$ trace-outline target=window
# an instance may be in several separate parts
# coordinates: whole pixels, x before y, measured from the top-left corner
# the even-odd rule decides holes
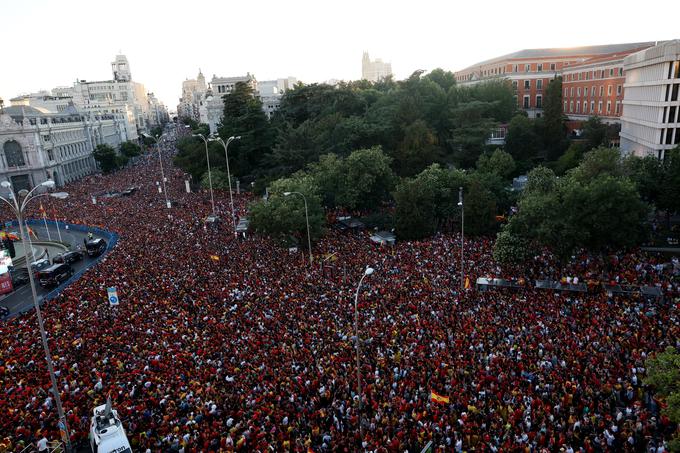
[[[672,144],[672,136],[673,130],[672,128],[668,128],[667,130],[666,128],[666,137],[665,144],[668,145]]]
[[[670,122],[670,117],[667,121],[667,116],[666,116],[668,108],[666,107],[664,107],[663,110],[662,119],[662,123]]]
[[[619,97],[622,93],[622,85],[617,85],[617,94]]]
[[[670,89],[670,85],[667,85],[666,93],[665,97],[665,101],[668,101],[669,97]]]
[[[536,98],[536,108],[542,108],[542,95],[537,95]]]
[[[596,88],[597,87],[593,86],[591,88],[591,96],[596,96]]]
[[[616,115],[620,115],[621,109],[621,105],[620,101],[617,101],[616,104],[615,109],[615,113]]]
[[[606,107],[606,113],[609,114],[611,113],[611,101],[608,101]]]
[[[567,110],[567,101],[564,101],[563,111],[566,112]]]
[[[601,97],[603,96],[604,90],[604,86],[600,86],[599,95]]]
[[[584,97],[587,97],[588,95],[588,87],[584,87]]]
[[[618,75],[621,76],[623,76],[623,67],[619,67],[618,71]]]
[[[675,136],[674,145],[676,145],[680,144],[680,128],[676,128],[675,131]]]
[[[598,104],[598,113],[601,114],[602,112],[602,103],[603,105],[602,101],[599,101]]]
[[[564,97],[568,97],[568,88],[565,88],[564,91]]]
[[[610,68],[609,75],[611,77],[615,76],[614,75],[614,69],[612,68]]]
[[[578,80],[582,80],[582,75],[584,74],[580,72],[578,75]]]
[[[576,112],[577,114],[580,113],[580,103],[578,102],[576,102]]]
[[[674,123],[676,122],[675,118],[676,114],[676,111],[677,107],[676,106],[672,106],[669,108],[668,123]]]
[[[54,150],[50,149],[47,151],[48,155],[48,160],[50,161],[54,161],[53,151]]]
[[[17,141],[12,140],[5,143],[3,148],[8,167],[15,167],[24,166],[25,162],[22,149],[20,145]]]
[[[612,85],[608,85],[607,88],[607,94],[609,97],[612,93]]]
[[[551,71],[555,71],[556,67],[555,63],[551,63],[550,65],[550,69]]]
[[[572,112],[573,112],[574,108],[573,103],[574,105],[573,101],[570,102],[569,111]]]
[[[528,109],[530,106],[530,97],[529,95],[525,95],[523,99],[523,108]]]
[[[570,92],[571,97],[574,97],[574,87],[571,87]]]
[[[591,101],[590,106],[590,111],[592,113],[590,114],[595,113],[595,102],[593,101]]]
[[[513,72],[517,73],[518,71],[518,65],[514,65],[514,67]]]
[[[536,82],[536,86],[537,90],[542,90],[543,81],[542,79],[538,79]]]
[[[678,99],[678,94],[680,86],[680,84],[674,84],[672,89],[671,100],[672,101],[677,101]]]
[[[542,64],[537,64],[537,72],[542,72],[543,66]]]
[[[514,91],[517,91],[518,86],[518,82],[517,80],[513,80],[512,83],[512,87]]]
[[[531,65],[529,64],[525,64],[525,72],[530,72],[531,68]]]
[[[673,63],[672,78],[676,78],[674,79],[680,78],[680,61],[676,61]]]
[[[529,80],[525,80],[524,83],[524,89],[526,90],[530,89],[530,87],[531,81]]]
[[[577,90],[577,96],[580,97],[581,95],[581,87],[578,87]]]
[[[587,101],[583,101],[583,113],[587,113],[588,111],[588,105]]]

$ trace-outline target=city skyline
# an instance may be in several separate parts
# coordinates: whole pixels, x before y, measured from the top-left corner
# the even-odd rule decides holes
[[[647,8],[626,17],[623,8],[577,1],[570,4],[570,10],[584,12],[586,18],[607,18],[612,30],[604,33],[601,27],[593,27],[591,20],[573,21],[574,15],[538,5],[521,9],[502,3],[444,6],[428,1],[415,10],[408,3],[378,2],[367,4],[351,1],[339,8],[319,10],[315,3],[306,1],[288,3],[289,8],[281,8],[277,2],[260,2],[255,10],[252,5],[234,4],[230,8],[207,1],[193,2],[191,11],[167,4],[118,2],[115,9],[102,11],[94,20],[92,4],[77,0],[55,4],[42,0],[4,6],[6,35],[20,37],[20,45],[4,46],[4,63],[14,69],[0,74],[0,95],[9,106],[9,99],[20,94],[72,85],[77,80],[110,80],[110,63],[117,53],[126,54],[130,63],[133,79],[142,83],[173,111],[181,95],[181,81],[195,77],[200,67],[208,80],[214,76],[237,76],[249,73],[262,80],[293,76],[306,84],[334,79],[353,80],[361,78],[361,57],[364,51],[391,64],[396,79],[404,79],[417,69],[430,70],[438,67],[455,72],[485,59],[527,48],[561,47],[674,39],[673,32],[660,30],[657,24],[659,8]],[[61,44],[59,52],[43,52],[38,58],[26,49],[39,49],[49,42],[45,35],[21,32],[26,25],[60,34],[54,17],[76,24],[91,24],[96,28],[103,20],[100,14],[107,14],[105,24],[109,31],[103,35]],[[552,29],[565,31],[552,35],[538,34],[550,20]],[[215,17],[224,17],[224,27],[206,24]],[[233,17],[250,17],[249,21],[229,19]],[[661,7],[672,2],[654,2]]]

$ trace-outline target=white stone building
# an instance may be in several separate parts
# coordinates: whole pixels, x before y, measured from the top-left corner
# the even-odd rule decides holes
[[[11,105],[14,106],[27,106],[34,107],[44,112],[59,113],[65,110],[73,100],[73,96],[56,96],[47,91],[39,91],[41,92],[21,95],[10,99]]]
[[[293,88],[297,83],[297,79],[294,77],[287,77],[274,80],[264,81],[259,81],[257,84],[257,93],[262,103],[263,110],[269,119],[279,107],[281,98],[286,91]]]
[[[76,180],[97,170],[97,165],[91,153],[98,144],[106,144],[118,149],[121,142],[128,140],[125,121],[111,114],[82,113],[72,105],[60,113],[46,113],[36,108],[22,105],[5,107],[0,113],[0,180],[9,180],[13,185],[15,190],[28,189],[48,179],[53,179],[58,186]]]
[[[196,79],[188,79],[182,82],[182,95],[177,108],[178,116],[181,118],[190,118],[199,121],[200,119],[200,107],[206,95],[207,88],[204,76],[199,67],[199,72]]]
[[[222,97],[232,92],[236,84],[240,82],[250,85],[254,92],[257,92],[258,84],[254,76],[248,73],[246,76],[228,77],[218,77],[213,75],[209,88],[199,108],[199,114],[200,122],[209,125],[211,134],[216,132],[219,124],[220,124],[223,116],[224,104]]]
[[[364,52],[362,60],[362,79],[374,82],[378,82],[388,77],[393,75],[392,72],[391,63],[384,62],[380,59],[370,60],[368,52]]]
[[[666,151],[680,145],[680,118],[678,117],[680,109],[680,40],[672,40],[630,55],[624,59],[625,81],[625,94],[623,102],[622,128],[620,133],[621,143],[621,151],[625,154],[634,154],[640,156],[652,155],[662,159]]]

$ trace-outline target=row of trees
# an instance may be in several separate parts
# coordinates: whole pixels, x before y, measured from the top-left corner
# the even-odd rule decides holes
[[[107,174],[125,166],[128,162],[130,158],[137,156],[141,154],[141,148],[134,142],[129,141],[121,144],[120,147],[120,153],[116,152],[116,150],[107,144],[102,144],[98,145],[93,152],[93,156],[103,173]]]
[[[662,161],[652,157],[641,158],[634,156],[622,158],[618,149],[601,147],[588,152],[578,166],[570,170],[562,177],[557,177],[551,169],[543,166],[536,167],[529,173],[527,185],[518,201],[518,211],[498,235],[495,247],[496,258],[503,262],[522,261],[529,256],[532,244],[549,246],[563,256],[570,254],[575,248],[584,247],[594,250],[631,246],[639,243],[648,234],[643,224],[652,209],[663,210],[668,214],[680,211],[680,148],[669,152],[667,158]]]

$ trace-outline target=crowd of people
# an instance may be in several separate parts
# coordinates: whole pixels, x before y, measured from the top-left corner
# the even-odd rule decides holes
[[[134,452],[316,451],[416,452],[432,441],[434,451],[665,451],[664,446],[678,428],[661,413],[662,404],[643,383],[646,358],[670,345],[680,349],[679,286],[662,260],[634,251],[598,258],[583,252],[563,266],[547,252],[539,251],[532,263],[504,269],[494,262],[489,238],[466,241],[466,270],[473,283],[480,276],[560,279],[565,276],[661,287],[664,299],[608,296],[605,292],[565,293],[535,289],[477,291],[460,289],[460,237],[444,234],[423,242],[399,242],[393,248],[371,244],[367,234],[331,231],[314,247],[315,263],[305,261],[305,251],[291,251],[257,235],[233,237],[228,193],[215,192],[220,224],[205,224],[212,207],[207,192],[185,193],[185,175],[171,164],[173,142],[162,145],[170,210],[156,186],[160,173],[158,152],[145,155],[134,165],[107,176],[92,176],[64,187],[70,197],[49,202],[66,222],[96,226],[119,233],[119,243],[99,263],[42,308],[72,442],[86,443],[92,409],[110,399],[121,417]],[[34,313],[28,313],[0,325],[0,435],[8,452],[42,439],[59,440],[58,419]],[[357,283],[368,265],[376,271],[365,278],[358,302],[361,389],[358,394],[354,300]],[[91,202],[91,194],[137,186],[134,195]],[[237,214],[245,216],[249,195],[235,195]],[[117,286],[120,305],[108,305],[106,287]],[[448,403],[432,401],[431,391],[449,398]]]

